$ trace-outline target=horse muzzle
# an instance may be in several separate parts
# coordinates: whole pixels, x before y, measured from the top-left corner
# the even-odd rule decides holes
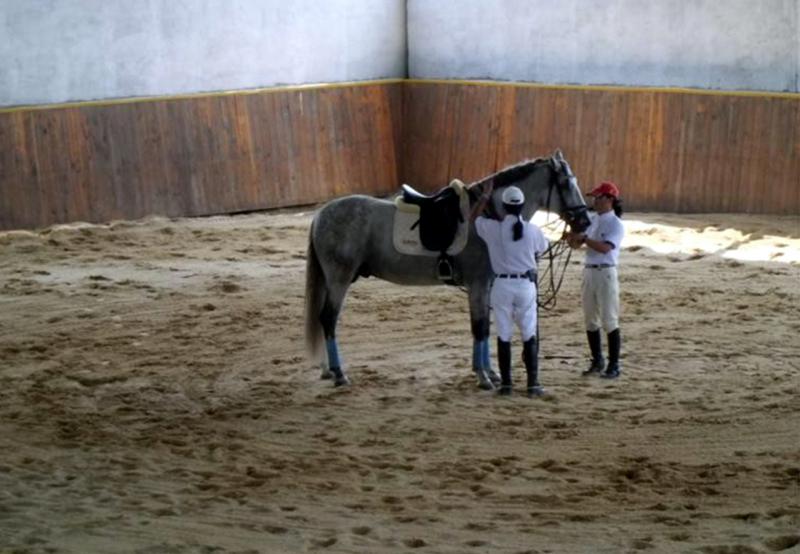
[[[580,233],[590,226],[590,221],[586,207],[581,207],[577,208],[568,209],[564,218],[572,231],[576,233]]]

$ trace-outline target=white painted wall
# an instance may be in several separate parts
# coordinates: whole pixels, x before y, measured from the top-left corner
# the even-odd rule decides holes
[[[525,81],[558,84],[608,84],[632,86],[665,86],[731,90],[800,91],[798,80],[800,69],[800,0],[408,0],[409,75],[413,78],[478,79]]]
[[[352,81],[406,76],[406,28],[408,32],[408,75],[413,78],[480,79],[558,83],[693,87],[730,90],[800,91],[800,0],[81,0],[79,0],[0,0],[0,106],[242,89],[287,84]]]
[[[0,106],[253,88],[273,85],[346,81],[405,77],[406,69],[405,0],[0,0]]]

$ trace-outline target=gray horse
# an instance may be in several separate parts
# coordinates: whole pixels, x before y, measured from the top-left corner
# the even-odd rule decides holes
[[[335,386],[350,384],[340,362],[335,332],[338,317],[349,287],[359,277],[373,276],[394,283],[406,285],[443,285],[435,257],[400,254],[393,245],[393,225],[396,208],[392,201],[361,195],[351,195],[331,201],[320,209],[312,221],[307,254],[305,309],[306,342],[310,352],[323,368],[323,377],[333,377]],[[529,220],[539,208],[558,214],[575,232],[583,231],[589,224],[586,207],[575,177],[561,152],[557,150],[552,157],[527,161],[504,169],[468,186],[467,190],[471,207],[477,202],[485,184],[493,180],[494,190],[488,210],[497,215],[502,211],[501,194],[504,187],[515,185],[525,193],[524,217]],[[474,338],[472,366],[481,388],[491,390],[500,379],[491,368],[489,349],[490,318],[489,309],[489,292],[493,276],[485,243],[475,233],[474,225],[470,225],[468,240],[462,251],[453,257],[453,270],[468,291],[472,333]],[[322,336],[327,353],[327,365],[323,360]]]

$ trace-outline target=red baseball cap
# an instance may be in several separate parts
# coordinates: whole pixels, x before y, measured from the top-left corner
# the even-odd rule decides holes
[[[619,198],[619,190],[616,184],[609,181],[605,181],[594,187],[591,191],[587,193],[587,196],[595,196],[606,195],[611,196],[615,198]]]

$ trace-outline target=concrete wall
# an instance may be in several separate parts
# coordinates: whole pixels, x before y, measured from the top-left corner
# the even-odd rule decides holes
[[[800,0],[491,0],[79,0],[0,0],[0,106],[256,88],[275,85],[406,77],[406,33],[408,29],[408,75],[413,78],[486,79],[551,83],[641,85],[800,92]]]
[[[800,70],[800,0],[491,0],[408,0],[409,75],[413,78],[480,79],[526,81],[556,84],[600,84],[687,87],[710,89],[800,92],[798,77]]]
[[[347,81],[406,76],[405,0],[89,0],[71,1],[45,0],[0,0],[0,106],[173,94],[261,87],[271,85]]]

